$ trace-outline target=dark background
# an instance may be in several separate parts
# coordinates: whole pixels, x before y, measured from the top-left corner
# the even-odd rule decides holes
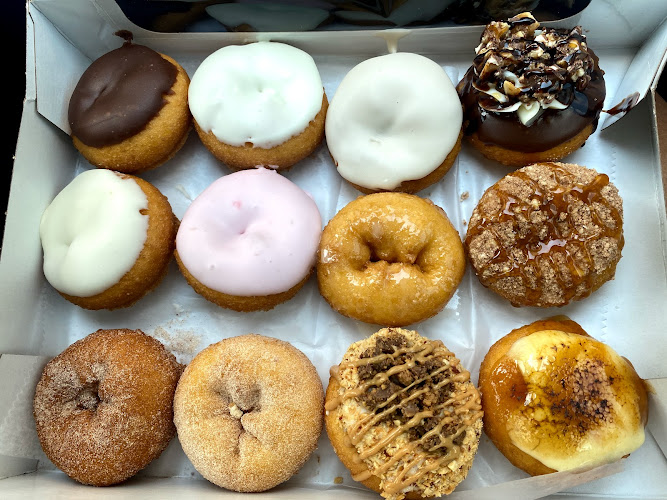
[[[3,15],[1,19],[1,29],[6,56],[8,62],[3,68],[5,76],[3,83],[3,88],[5,93],[7,116],[1,121],[4,125],[0,131],[2,139],[0,168],[2,173],[0,180],[0,208],[1,218],[0,235],[3,229],[6,213],[7,201],[17,139],[20,123],[25,90],[25,3],[21,0],[12,0],[2,3]],[[667,76],[663,76],[659,82],[658,93],[667,100]]]

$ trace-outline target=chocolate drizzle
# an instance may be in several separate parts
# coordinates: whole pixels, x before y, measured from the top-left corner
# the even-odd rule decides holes
[[[94,61],[81,77],[70,99],[68,117],[73,136],[75,136],[85,144],[92,147],[103,147],[116,144],[142,131],[159,112],[166,103],[164,96],[169,94],[177,76],[178,69],[158,53],[144,46],[132,44],[126,31],[117,33],[126,40],[123,46],[104,55]]]
[[[604,72],[599,68],[597,56],[587,47],[586,38],[579,25],[571,30],[541,28],[530,14],[523,13],[505,22],[492,22],[485,29],[473,63],[457,87],[464,109],[465,134],[470,135],[476,132],[481,142],[497,145],[507,149],[528,153],[544,151],[562,144],[591,124],[596,127],[605,96]],[[522,106],[539,106],[537,114],[525,125],[520,119],[516,110]]]
[[[431,471],[450,464],[466,450],[470,448],[468,433],[476,434],[470,426],[482,416],[479,392],[469,381],[469,373],[461,368],[458,359],[439,341],[415,342],[391,327],[384,335],[378,335],[375,346],[367,349],[356,359],[345,361],[332,369],[332,376],[341,382],[341,373],[355,369],[360,380],[356,387],[346,389],[325,405],[328,412],[336,409],[347,400],[354,399],[367,410],[362,418],[346,428],[346,436],[349,445],[357,448],[359,462],[375,456],[384,457],[381,464],[353,477],[356,481],[362,481],[374,475],[384,479],[383,491],[390,495],[396,495]],[[385,451],[403,435],[407,435],[408,443],[388,455]],[[375,435],[373,430],[386,423],[386,432]]]

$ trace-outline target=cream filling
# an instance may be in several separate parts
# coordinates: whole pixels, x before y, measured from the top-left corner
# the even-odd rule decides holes
[[[507,353],[510,358],[514,359],[528,385],[528,390],[524,404],[529,411],[512,413],[507,423],[508,432],[512,443],[525,453],[558,472],[584,466],[593,466],[615,461],[639,448],[644,442],[644,429],[634,391],[628,390],[623,380],[618,380],[610,387],[607,399],[610,417],[591,427],[583,434],[560,417],[551,413],[550,405],[543,400],[548,398],[540,389],[553,382],[549,379],[558,351],[576,346],[583,342],[583,347],[602,348],[606,357],[605,363],[622,378],[628,374],[629,367],[625,361],[609,347],[589,338],[554,330],[535,332],[515,342]],[[581,349],[577,356],[576,363],[586,360],[586,349]]]

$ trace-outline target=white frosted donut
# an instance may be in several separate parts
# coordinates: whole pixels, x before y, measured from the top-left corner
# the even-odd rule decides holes
[[[109,170],[97,169],[83,172],[61,191],[43,213],[40,224],[40,234],[44,255],[44,273],[50,284],[60,292],[77,297],[89,297],[103,292],[118,282],[133,267],[143,248],[147,237],[149,218],[144,212],[148,209],[148,200],[145,193],[133,178],[121,175]]]
[[[221,48],[206,58],[193,75],[189,89],[189,105],[194,118],[203,131],[213,133],[220,142],[233,146],[242,146],[248,143],[260,148],[272,148],[303,132],[321,110],[324,92],[319,72],[311,56],[299,49],[285,44],[273,42],[259,42],[245,45],[232,45]]]
[[[433,172],[442,164],[458,143],[462,124],[462,110],[458,96],[448,76],[438,64],[423,56],[411,53],[394,53],[369,59],[352,68],[341,82],[329,106],[325,126],[327,145],[341,176],[355,185],[372,190],[395,190],[402,182],[421,179]]]
[[[272,170],[261,168],[232,173],[217,180],[199,195],[186,211],[177,233],[176,246],[180,262],[195,279],[212,290],[235,296],[264,296],[284,292],[300,283],[312,270],[321,233],[322,221],[317,206],[311,197],[288,179]]]

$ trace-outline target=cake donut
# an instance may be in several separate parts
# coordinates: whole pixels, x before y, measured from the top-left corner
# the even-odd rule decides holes
[[[140,178],[104,169],[93,169],[81,173],[57,195],[42,215],[39,230],[44,256],[43,270],[47,281],[67,300],[85,309],[115,309],[130,306],[156,287],[166,273],[174,251],[177,222],[167,198],[153,185]]]
[[[648,405],[646,386],[630,362],[608,346],[592,338],[576,322],[563,318],[555,318],[533,323],[514,330],[496,342],[489,350],[481,364],[479,382],[484,410],[484,429],[486,434],[511,463],[533,476],[582,467],[593,467],[618,460],[639,448],[645,440],[644,428],[647,421]]]
[[[478,447],[482,429],[482,416],[480,394],[471,381],[469,372],[462,367],[459,360],[438,340],[430,340],[413,331],[396,328],[384,328],[368,338],[352,344],[344,355],[341,363],[332,368],[325,403],[325,426],[334,450],[355,479],[391,500],[432,498],[451,493],[467,475]]]
[[[423,56],[412,53],[392,53],[363,61],[346,74],[336,91],[327,114],[325,129],[327,145],[339,173],[345,180],[366,194],[379,191],[397,191],[413,193],[425,188],[441,179],[453,164],[461,146],[462,128],[462,108],[455,89],[446,73],[438,64]]]
[[[157,167],[175,155],[185,142],[191,126],[191,117],[187,102],[189,78],[184,69],[171,57],[156,52],[145,46],[133,44],[131,32],[121,31],[116,34],[126,39],[123,46],[105,54],[93,62],[83,74],[77,84],[69,100],[68,119],[74,145],[93,166],[134,174]]]
[[[324,124],[328,103],[318,70],[312,57],[300,49],[278,42],[258,42],[250,44],[226,46],[207,56],[194,73],[189,90],[189,103],[195,127],[203,143],[213,155],[234,171],[262,166],[280,170],[287,169],[313,152],[324,137]]]
[[[34,416],[39,439],[46,456],[60,469],[73,479],[87,485],[106,486],[122,482],[133,476],[161,454],[175,434],[172,404],[177,383],[183,368],[160,342],[138,330],[119,329],[115,330],[99,330],[72,344],[47,364],[36,387],[34,398]]]
[[[301,468],[315,449],[323,427],[323,386],[316,369],[304,354],[287,342],[255,334],[249,334],[222,340],[201,351],[186,368],[179,382],[174,399],[174,420],[183,450],[194,466],[207,480],[221,487],[238,492],[257,492],[267,490],[287,480]]]
[[[580,148],[596,127],[606,94],[603,72],[599,67],[597,57],[588,46],[582,28],[578,26],[570,30],[541,27],[532,15],[526,12],[518,15],[505,22],[491,22],[483,32],[473,63],[457,87],[464,109],[464,129],[469,142],[486,157],[510,166],[523,166],[533,163],[559,160]]]
[[[235,172],[218,179],[199,195],[185,212],[176,237],[176,257],[180,270],[194,290],[208,300],[222,307],[239,311],[268,310],[293,297],[306,282],[313,269],[322,226],[321,216],[313,199],[295,184],[273,170],[261,168]]]
[[[505,176],[485,192],[471,216],[465,240],[468,256],[481,283],[508,300],[515,306],[531,306],[544,307],[561,306],[588,296],[613,277],[624,245],[622,201],[617,189],[609,180],[608,176],[582,166],[559,163],[544,163],[524,167]]]
[[[368,323],[389,326],[404,326],[424,320],[438,313],[453,295],[463,276],[465,268],[465,255],[459,234],[451,224],[444,211],[429,200],[405,193],[382,192],[361,196],[344,207],[330,220],[323,231],[318,251],[317,274],[320,292],[333,309],[346,316]]]

